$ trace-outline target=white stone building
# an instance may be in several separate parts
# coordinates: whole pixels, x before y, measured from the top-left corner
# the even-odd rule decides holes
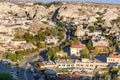
[[[75,43],[77,44],[72,44],[70,48],[70,55],[75,56],[80,56],[82,50],[86,48],[86,45],[81,43]]]
[[[44,64],[45,68],[54,68],[52,67],[56,68],[61,69],[67,68],[65,69],[72,69],[74,71],[85,71],[89,72],[90,71],[94,71],[96,69],[100,69],[107,68],[108,67],[108,63],[100,62],[92,61],[88,59],[83,59],[82,61],[70,59],[66,60],[62,59],[64,60],[60,59],[62,60],[56,60],[55,63],[51,62],[46,64],[45,62]]]
[[[46,36],[46,40],[44,40],[48,43],[46,44],[52,44],[50,43],[57,44],[58,40],[59,40],[57,36]]]
[[[107,58],[107,63],[120,63],[120,53],[115,52],[113,53],[108,57]]]
[[[99,41],[92,41],[93,45],[93,47],[100,46],[104,46],[109,47],[109,43],[108,40],[101,40]]]

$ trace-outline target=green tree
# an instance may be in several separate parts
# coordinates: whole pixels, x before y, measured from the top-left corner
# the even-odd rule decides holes
[[[0,80],[13,80],[13,78],[11,74],[7,73],[0,73]]]
[[[45,39],[45,33],[43,31],[39,30],[38,32],[38,36],[37,34],[36,37],[37,41],[44,41]]]
[[[110,35],[108,35],[109,39],[113,41],[114,37],[114,34],[110,33]]]
[[[46,43],[44,42],[38,42],[37,44],[38,48],[45,48],[46,47]]]
[[[119,69],[116,67],[112,67],[109,72],[113,75],[118,73]]]
[[[7,56],[7,58],[11,60],[12,61],[17,61],[17,55],[16,54],[8,53]]]
[[[114,22],[112,23],[117,23],[115,24],[120,23],[120,17],[116,18],[118,19],[111,20]]]
[[[98,14],[100,16],[102,16],[104,14],[100,12],[95,13]]]
[[[90,60],[95,60],[95,56],[94,55],[90,55]]]
[[[80,57],[83,58],[89,58],[89,51],[86,47],[85,49],[83,49]]]
[[[47,59],[55,60],[57,58],[56,55],[55,49],[51,48],[52,49],[49,49],[47,53],[46,52],[46,56],[49,58]]]
[[[87,44],[87,48],[90,50],[93,50],[94,48],[93,49],[93,44],[91,40],[92,39],[90,39]]]
[[[112,40],[107,41],[109,42],[109,46],[112,46],[112,42],[113,44]]]
[[[115,38],[114,41],[114,46],[119,47],[119,43]]]
[[[26,32],[23,36],[24,39],[28,42],[34,43],[33,36],[34,35],[32,35],[28,32]]]
[[[23,58],[23,53],[16,53],[17,57],[16,56],[17,60],[22,60]]]
[[[104,72],[106,73],[102,73],[100,76],[101,78],[105,78],[111,75],[108,74],[110,73]]]
[[[116,78],[115,74],[116,75],[117,75],[119,70],[119,68],[115,67],[113,67],[109,69],[109,71],[111,74],[111,79],[114,80],[118,80],[114,78]]]
[[[106,31],[107,27],[108,26],[101,26],[102,33],[104,33]]]
[[[88,29],[92,32],[96,30],[96,27],[94,26],[89,26]]]

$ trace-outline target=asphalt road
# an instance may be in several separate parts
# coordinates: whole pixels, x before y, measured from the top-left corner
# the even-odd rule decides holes
[[[40,52],[36,54],[28,57],[24,57],[24,59],[20,62],[20,66],[19,71],[20,71],[19,76],[20,74],[20,80],[34,80],[33,75],[30,71],[29,68],[31,67],[28,67],[27,63],[34,61],[38,59],[42,59],[43,58],[37,56],[42,56],[45,60],[46,58],[45,54],[48,48],[48,47],[46,48],[45,48],[39,51]],[[71,39],[71,35],[72,31],[71,30],[71,26],[67,24],[60,21],[60,23],[61,23],[66,26],[64,27],[68,30],[67,31],[64,38],[61,42],[56,45],[50,46],[49,47],[53,47],[58,46],[63,44],[61,43],[64,43],[70,40]],[[4,66],[6,65],[0,64],[0,71],[3,72],[9,72],[10,73],[12,69],[14,71],[18,68],[11,68],[9,69]],[[52,19],[55,20],[57,15],[58,14],[56,14],[59,9],[58,8],[54,15]]]
[[[8,68],[5,67],[7,66],[0,63],[0,72],[10,72],[10,69]]]

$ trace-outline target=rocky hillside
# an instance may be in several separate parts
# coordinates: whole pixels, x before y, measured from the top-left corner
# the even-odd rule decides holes
[[[60,19],[63,19],[65,21],[74,20],[72,19],[76,20],[80,20],[87,19],[87,20],[93,22],[91,21],[96,21],[97,16],[98,17],[102,17],[103,20],[113,20],[118,18],[119,16],[120,18],[120,5],[116,5],[104,4],[90,3],[67,3],[63,5],[62,5],[59,11],[59,15]]]
[[[0,2],[0,18],[4,18],[2,17],[17,15],[19,17],[25,17],[30,18],[34,19],[32,18],[36,19],[40,19],[44,17],[48,17],[50,14],[51,13],[57,8],[53,5],[52,5],[49,7],[43,6],[45,5],[40,5],[33,3],[19,3],[21,2],[17,3],[14,3],[10,2],[12,3],[8,2]]]
[[[74,21],[82,21],[93,22],[97,21],[97,18],[102,18],[102,20],[109,21],[114,20],[120,17],[120,5],[103,4],[91,3],[81,3],[79,2],[75,3],[77,2],[70,3],[72,2],[61,2],[45,3],[31,3],[33,2],[26,3],[18,2],[14,3],[10,2],[0,2],[0,18],[16,17],[29,19],[40,20],[44,18],[49,19],[50,19],[52,15],[59,6],[60,8],[58,12],[58,18],[63,19],[61,20],[69,22]]]
[[[57,5],[57,6],[53,4],[48,6],[44,5],[41,3],[42,4],[30,3],[14,3],[4,2],[0,2],[0,17],[3,17],[7,15],[7,16],[11,15],[15,15],[15,14],[19,16],[20,17],[26,17],[40,19],[44,17],[47,17],[53,13],[58,6],[62,6],[61,7],[59,11],[59,15],[60,17],[64,17],[64,19],[69,18],[88,18],[89,16],[93,16],[97,17],[100,16],[95,14],[98,12],[103,13],[103,19],[107,19],[111,20],[117,18],[120,14],[120,6],[118,5],[101,4],[91,3],[63,3],[59,5]]]

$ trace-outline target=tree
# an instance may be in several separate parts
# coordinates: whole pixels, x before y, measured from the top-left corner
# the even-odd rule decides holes
[[[115,38],[114,40],[113,43],[114,41],[114,46],[119,47],[119,43]]]
[[[113,41],[114,37],[114,34],[110,33],[110,35],[108,35],[108,38]]]
[[[90,39],[87,44],[87,48],[90,50],[93,50],[94,48],[93,49],[93,44],[91,40],[92,39]]]
[[[83,49],[80,57],[83,58],[89,58],[89,51],[86,47],[85,49]]]
[[[116,76],[119,70],[117,67],[112,67],[109,72],[113,75],[115,74]]]
[[[115,80],[115,76],[116,76],[119,70],[120,69],[116,67],[112,67],[109,71],[111,74],[111,78],[114,80]],[[117,79],[116,78],[116,80],[117,80]]]
[[[98,14],[100,16],[102,16],[104,14],[100,12],[95,13]]]
[[[112,46],[110,49],[111,54],[112,53],[115,52],[115,46]]]
[[[79,41],[80,40],[76,37],[75,39],[74,37],[73,43],[78,43]]]
[[[33,36],[34,35],[32,35],[28,32],[26,32],[23,36],[24,39],[28,42],[34,43]]]
[[[12,61],[17,61],[17,55],[16,54],[8,53],[7,56],[7,58],[11,60]]]
[[[112,42],[113,44],[112,40],[107,41],[109,42],[109,46],[112,46]]]
[[[120,17],[119,17],[116,19],[112,20],[114,24],[115,23],[120,23]]]
[[[90,60],[95,60],[95,56],[94,55],[90,55]]]
[[[107,27],[108,26],[101,26],[102,33],[104,33],[106,31]]]
[[[94,77],[95,79],[93,80],[99,80],[100,76],[99,72],[96,72]]]
[[[89,26],[88,29],[92,32],[96,30],[96,27],[94,26]]]
[[[23,58],[23,53],[16,53],[17,57],[16,55],[17,60],[22,60]]]
[[[99,76],[102,78],[110,77],[109,73],[105,72],[106,73],[103,73]]]
[[[37,44],[38,48],[45,48],[46,47],[46,43],[44,42],[38,42]]]
[[[38,35],[36,35],[37,41],[44,41],[45,39],[45,33],[43,31],[39,30],[38,33]]]
[[[0,73],[0,80],[13,80],[13,78],[11,74],[7,73]]]
[[[49,58],[47,59],[55,60],[57,58],[56,55],[55,49],[51,48],[52,49],[49,49],[47,53],[46,52],[46,56]]]

